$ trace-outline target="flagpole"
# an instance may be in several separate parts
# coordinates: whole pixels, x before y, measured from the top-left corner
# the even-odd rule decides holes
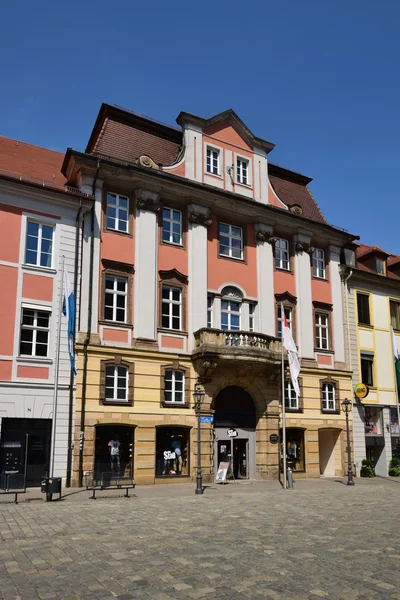
[[[61,332],[61,320],[63,301],[64,274],[65,262],[65,257],[63,254],[62,258],[62,262],[59,295],[58,325],[56,349],[56,355],[54,377],[53,407],[52,420],[52,429],[51,454],[50,477],[54,477],[55,447],[56,427],[57,404],[58,400],[59,372],[60,348]]]
[[[393,327],[391,325],[392,351],[394,359],[394,371],[395,385],[396,399],[396,403],[398,422],[398,429],[399,431],[398,436],[400,436],[400,414],[399,393],[397,377],[397,373],[396,358],[398,354],[397,346]]]
[[[283,340],[284,318],[284,310],[282,302],[281,304],[281,360],[282,382],[282,433],[283,455],[283,480],[284,478],[283,486],[285,490],[287,487],[287,472],[286,449],[286,413],[285,409],[284,386],[285,377],[284,362],[284,347]]]

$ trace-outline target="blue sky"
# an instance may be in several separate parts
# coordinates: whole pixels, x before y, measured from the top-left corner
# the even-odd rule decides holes
[[[2,92],[0,96],[0,134],[61,151],[70,146],[83,151],[101,103],[118,104],[172,125],[181,110],[207,117],[232,107],[255,134],[277,144],[270,160],[314,178],[310,188],[329,222],[360,234],[364,243],[375,244],[400,255],[398,178],[400,125],[400,1],[387,0],[377,3],[370,0],[287,0],[211,1],[134,2],[127,0],[112,3],[101,0],[32,3],[24,0],[2,6],[2,33],[0,37],[0,67]]]

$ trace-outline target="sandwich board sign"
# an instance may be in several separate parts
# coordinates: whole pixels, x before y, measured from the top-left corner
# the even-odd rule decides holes
[[[217,473],[215,478],[215,482],[221,483],[225,483],[226,482],[227,474],[229,467],[229,462],[220,462],[219,464]]]

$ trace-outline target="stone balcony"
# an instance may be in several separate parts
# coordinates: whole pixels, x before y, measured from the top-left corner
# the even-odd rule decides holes
[[[222,362],[229,362],[233,367],[233,361],[239,361],[240,364],[252,364],[264,367],[270,367],[274,368],[281,365],[281,351],[282,347],[281,340],[278,338],[259,333],[244,331],[227,331],[211,328],[202,328],[194,333],[195,345],[192,356],[195,362],[199,362],[203,361],[204,366],[212,370]]]

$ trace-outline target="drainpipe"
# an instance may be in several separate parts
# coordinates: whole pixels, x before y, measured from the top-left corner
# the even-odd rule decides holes
[[[89,283],[88,298],[88,318],[87,333],[83,347],[83,353],[84,357],[83,364],[82,387],[81,410],[80,430],[79,451],[79,487],[83,486],[83,452],[84,440],[85,418],[87,378],[88,358],[88,346],[90,342],[91,332],[91,325],[93,301],[93,282],[94,260],[94,238],[95,210],[96,202],[94,200],[91,212],[90,247]],[[97,162],[97,168],[92,187],[92,195],[95,199],[95,192],[100,166],[100,159]]]
[[[73,395],[74,375],[71,368],[70,374],[69,393],[68,435],[68,447],[67,462],[66,483],[66,487],[70,488],[71,484],[72,458],[72,435],[73,415],[74,393]],[[74,294],[74,310],[75,320],[73,334],[73,343],[72,347],[75,348],[76,336],[76,325],[77,327],[76,318],[77,296],[78,268],[79,240],[80,224],[80,218],[83,205],[83,201],[81,197],[79,208],[76,217],[75,247],[74,268],[74,282],[73,286]]]

